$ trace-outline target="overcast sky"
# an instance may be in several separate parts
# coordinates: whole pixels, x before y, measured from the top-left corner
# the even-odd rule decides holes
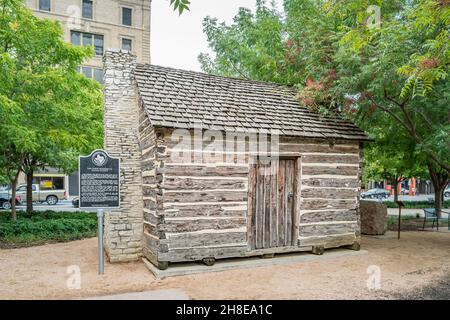
[[[225,21],[229,24],[237,13],[239,7],[244,7],[253,9],[254,11],[256,0],[191,0],[191,4],[190,11],[185,11],[180,17],[169,5],[169,0],[152,0],[152,13],[151,44],[152,64],[189,70],[201,71],[197,58],[198,54],[202,52],[211,52],[207,45],[206,35],[203,33],[202,26],[203,18],[209,15],[217,18],[221,21]],[[276,3],[282,3],[282,0],[277,0]]]

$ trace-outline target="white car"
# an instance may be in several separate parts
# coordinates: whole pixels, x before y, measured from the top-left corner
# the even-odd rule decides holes
[[[449,188],[445,190],[444,193],[444,197],[450,197],[450,188]]]

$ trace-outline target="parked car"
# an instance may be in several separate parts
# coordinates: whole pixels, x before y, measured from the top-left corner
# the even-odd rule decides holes
[[[361,193],[360,195],[362,199],[370,198],[371,199],[379,199],[388,198],[390,195],[389,191],[382,189],[377,188],[375,189],[371,189],[367,191]]]
[[[445,190],[444,191],[444,196],[446,197],[450,197],[450,188],[449,188]]]
[[[12,199],[10,194],[8,193],[0,193],[0,208],[6,210],[12,209],[11,208],[11,203]],[[21,200],[20,196],[16,196],[16,204],[20,205],[21,204]]]
[[[72,200],[72,204],[75,208],[79,208],[79,197],[74,197]]]
[[[409,189],[405,188],[402,188],[401,190],[401,194],[404,195],[408,195],[409,193]]]
[[[32,184],[32,196],[33,202],[46,202],[50,205],[55,205],[61,200],[67,200],[67,193],[65,190],[43,189],[37,184]],[[22,199],[26,199],[27,194],[26,189],[27,191],[27,185],[20,185],[17,189],[17,193]]]

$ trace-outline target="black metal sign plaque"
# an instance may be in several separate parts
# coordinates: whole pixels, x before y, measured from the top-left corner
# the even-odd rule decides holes
[[[104,150],[96,150],[86,157],[81,156],[79,159],[79,189],[80,193],[79,204],[79,208],[93,208],[97,209],[106,208],[120,208],[120,164],[119,159],[110,157]]]

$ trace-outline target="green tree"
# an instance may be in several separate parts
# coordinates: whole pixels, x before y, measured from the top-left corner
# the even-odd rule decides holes
[[[447,40],[445,45],[441,43],[442,34],[446,34],[448,41],[450,23],[448,6],[440,6],[438,1],[432,0],[405,2],[396,12],[395,16],[385,18],[382,10],[382,23],[380,27],[369,27],[364,24],[357,25],[345,32],[340,41],[340,47],[335,57],[338,67],[338,77],[332,87],[337,100],[343,102],[350,95],[358,98],[348,103],[349,107],[357,108],[362,113],[375,109],[388,115],[417,145],[432,163],[450,173],[450,142],[449,133],[450,125],[448,116],[450,112],[449,97],[449,83],[446,77],[448,72],[450,53]],[[423,23],[422,12],[426,6],[434,14],[426,14],[430,21]],[[387,1],[382,1],[381,9]],[[438,53],[435,47],[440,48]],[[343,10],[334,8],[339,12]],[[417,70],[413,71],[415,65]]]
[[[447,78],[450,54],[448,43],[450,24],[450,11],[448,6],[434,0],[407,1],[394,11],[396,15],[384,17],[382,9],[388,1],[380,2],[382,26],[370,27],[362,23],[346,30],[340,41],[340,47],[335,57],[338,64],[337,81],[332,85],[338,101],[347,101],[347,107],[359,114],[374,114],[366,118],[374,123],[374,116],[380,113],[386,114],[415,145],[415,149],[419,154],[420,161],[427,166],[435,191],[435,206],[440,216],[443,194],[450,172],[450,114],[449,93],[450,85]],[[341,8],[335,8],[336,12],[342,12]],[[365,12],[363,20],[368,18]],[[349,100],[348,96],[357,97]]]
[[[93,55],[93,48],[76,47],[64,41],[62,28],[58,22],[35,18],[20,0],[0,0],[0,137],[0,163],[3,168],[0,173],[11,182],[14,199],[18,175],[22,171],[30,175],[38,167],[51,166],[65,170],[73,169],[76,164],[76,156],[82,153],[86,153],[102,144],[102,129],[101,88],[99,84],[79,74],[75,68]],[[15,201],[13,201],[12,219],[16,218]],[[28,194],[31,194],[29,185]]]
[[[380,124],[384,122],[384,125],[371,128],[371,134],[375,139],[376,143],[367,144],[364,153],[364,161],[363,180],[387,180],[394,189],[394,201],[398,201],[398,186],[405,178],[414,177],[428,178],[427,165],[420,157],[420,154],[417,152],[415,143],[396,126],[387,116],[379,113],[377,121]]]
[[[219,24],[215,19],[205,18],[203,27],[215,55],[214,59],[203,54],[198,57],[205,72],[277,82],[297,86],[299,101],[313,110],[339,113],[354,120],[372,136],[377,139],[377,130],[389,121],[389,127],[396,127],[390,139],[396,139],[399,133],[411,142],[414,152],[422,165],[429,163],[429,175],[450,173],[450,123],[449,84],[447,77],[449,65],[449,7],[447,1],[429,0],[380,0],[376,1],[356,0],[341,1],[303,0],[284,0],[284,16],[258,0],[256,14],[242,8],[232,25]],[[400,146],[391,145],[393,152],[405,150]],[[443,188],[433,181],[437,194]],[[274,28],[267,27],[265,21],[269,21]]]
[[[235,17],[232,25],[228,26],[223,23],[219,24],[217,18],[205,17],[203,24],[209,45],[214,51],[216,56],[214,60],[207,54],[199,54],[199,60],[204,71],[210,73],[256,80],[276,82],[286,84],[296,84],[300,79],[289,76],[295,73],[295,67],[286,55],[285,50],[286,43],[283,38],[283,25],[280,14],[274,8],[267,8],[262,1],[258,1],[255,15],[247,8],[240,8],[238,13]]]

